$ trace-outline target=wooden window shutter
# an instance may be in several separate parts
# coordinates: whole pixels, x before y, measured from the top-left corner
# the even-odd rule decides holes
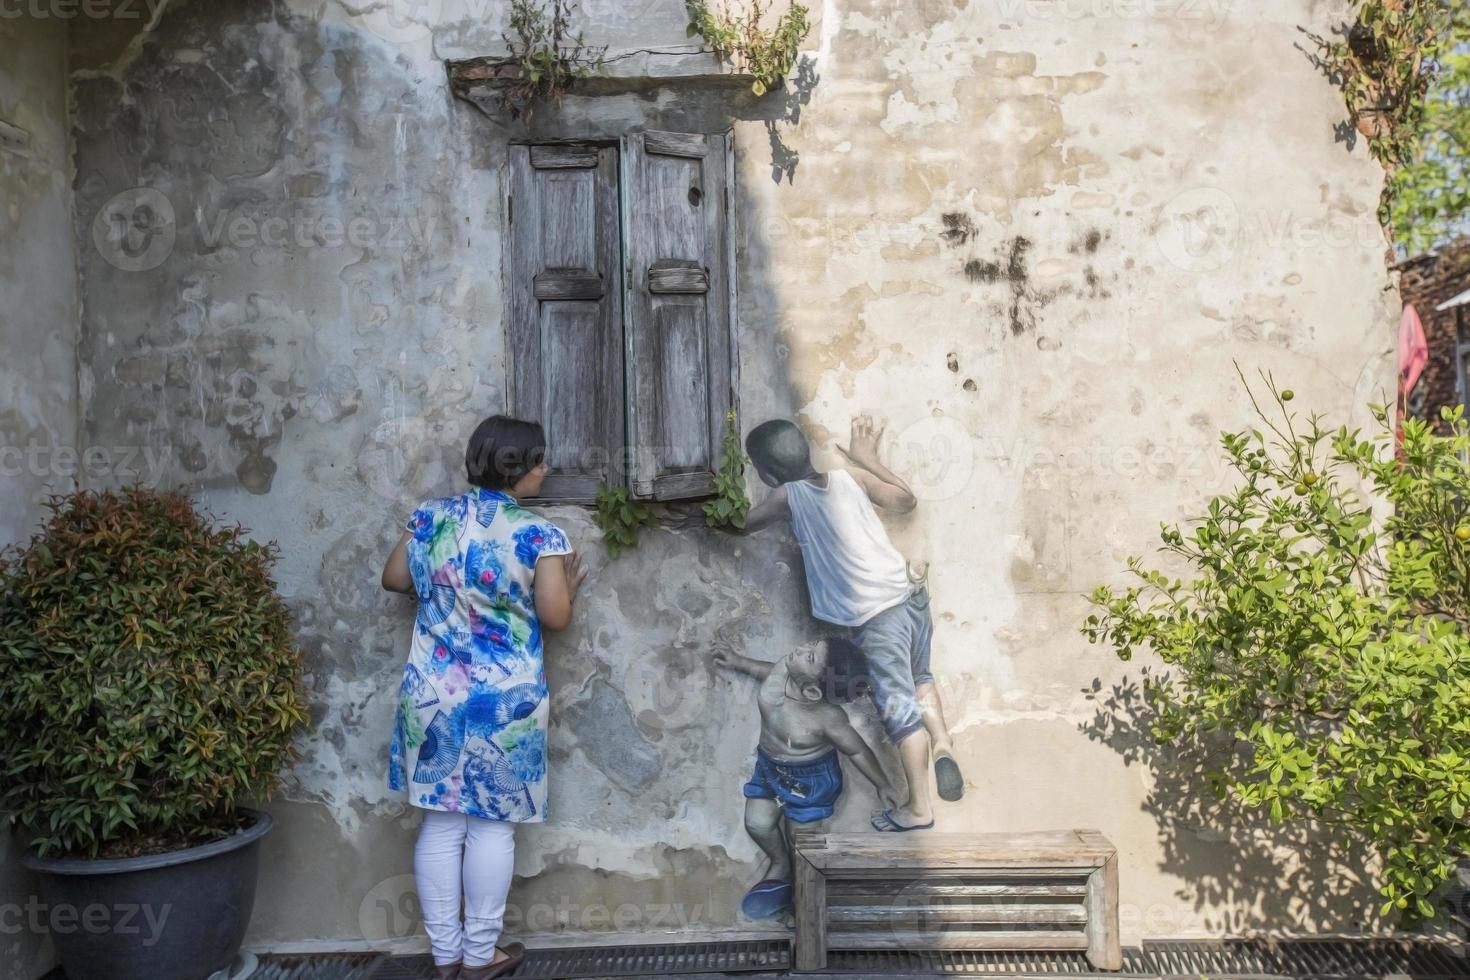
[[[625,417],[617,147],[567,144],[510,147],[511,193],[508,240],[509,260],[510,410],[514,416],[542,422],[548,438],[550,471],[541,494],[549,501],[593,502],[600,481],[621,483]]]
[[[711,495],[727,416],[733,404],[737,363],[733,339],[733,287],[730,215],[734,176],[730,134],[693,134],[647,131],[624,137],[624,248],[626,263],[628,433],[632,450],[633,490],[638,497],[667,500]]]

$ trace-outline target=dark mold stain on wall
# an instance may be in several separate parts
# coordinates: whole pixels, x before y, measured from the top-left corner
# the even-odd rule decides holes
[[[964,275],[972,282],[990,284],[1003,282],[1008,284],[1011,297],[1008,314],[1008,319],[1012,335],[1019,336],[1035,325],[1034,306],[1043,304],[1048,300],[1032,287],[1027,266],[1027,256],[1033,243],[1025,236],[1016,236],[1004,244],[1000,252],[992,260],[970,259],[963,266]]]
[[[1093,259],[1110,235],[1097,228],[1089,228],[1067,246],[1070,255],[1089,257],[1079,283],[1065,282],[1055,289],[1042,289],[1033,282],[1030,269],[1030,257],[1035,245],[1028,236],[1018,235],[1007,238],[988,256],[973,256],[964,260],[960,269],[966,280],[974,284],[1004,286],[1009,294],[1005,303],[997,310],[1004,315],[1012,336],[1020,336],[1034,331],[1038,310],[1046,306],[1060,295],[1078,296],[1089,299],[1108,299],[1112,294],[1106,289]],[[979,239],[979,231],[974,218],[962,212],[948,212],[941,216],[942,226],[938,236],[948,248],[960,248]],[[950,363],[949,370],[958,371],[957,363]]]

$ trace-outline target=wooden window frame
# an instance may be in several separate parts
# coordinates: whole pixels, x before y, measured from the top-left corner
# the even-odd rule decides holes
[[[619,359],[620,398],[597,396],[598,405],[618,403],[617,425],[605,429],[608,461],[604,482],[645,500],[700,499],[712,495],[727,414],[739,410],[739,349],[736,325],[737,297],[734,131],[698,134],[639,129],[618,138],[512,140],[507,166],[502,284],[506,312],[506,396],[508,413],[542,421],[549,398],[536,332],[527,326],[541,321],[529,298],[577,300],[585,289],[589,296],[599,287],[619,291],[616,306],[622,346]],[[577,163],[610,150],[615,160],[612,177],[617,214],[615,282],[595,283],[583,271],[555,270],[556,276],[534,274],[517,250],[516,220],[526,221],[531,211],[524,196],[522,168],[533,156]],[[715,254],[708,268],[691,261],[655,261],[638,268],[634,259],[648,257],[635,233],[634,209],[639,206],[630,160],[645,147],[672,157],[708,155],[712,139],[721,154],[718,200],[704,193],[699,221],[709,229],[706,244]],[[677,305],[698,294],[708,295],[704,315],[704,390],[708,423],[700,446],[660,447],[650,401],[647,357],[637,342],[650,328],[656,296]],[[597,479],[552,475],[538,503],[587,505],[595,502]],[[658,473],[670,447],[703,457],[706,467],[687,472]],[[709,302],[724,304],[724,326]],[[557,438],[548,424],[548,439]],[[710,207],[720,210],[706,219]]]

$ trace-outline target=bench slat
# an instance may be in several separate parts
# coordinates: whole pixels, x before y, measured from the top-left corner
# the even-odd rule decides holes
[[[1084,925],[1088,919],[1083,905],[1011,904],[1006,905],[957,903],[938,905],[896,903],[855,906],[830,905],[828,909],[829,936],[840,928],[847,929],[872,926],[883,927],[897,923],[909,925],[916,919],[935,924],[985,924]]]
[[[826,834],[798,834],[797,846],[816,867],[826,870],[915,867],[928,871],[951,868],[987,868],[1047,866],[1053,868],[1094,868],[1104,864],[1114,849],[1099,844],[1094,832],[1063,831],[1016,834],[961,834],[930,832],[901,835],[865,833]]]
[[[968,898],[994,896],[1023,898],[1028,897],[1086,897],[1088,890],[1085,876],[1078,875],[1075,883],[1039,884],[1024,882],[1002,883],[985,883],[971,882],[952,884],[935,881],[911,881],[904,879],[894,879],[885,883],[884,879],[835,878],[827,882],[829,900],[874,896],[879,897],[901,895],[905,898],[933,897],[938,898]]]
[[[962,950],[1086,950],[1089,940],[1084,932],[1017,931],[1009,932],[908,932],[885,930],[864,933],[833,933],[828,936],[828,948],[847,950],[900,949],[919,951],[939,949]]]

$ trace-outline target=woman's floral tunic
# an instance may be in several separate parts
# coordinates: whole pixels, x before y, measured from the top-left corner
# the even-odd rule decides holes
[[[476,488],[461,496],[426,501],[405,525],[412,534],[407,553],[419,604],[410,654],[404,672],[390,754],[389,786],[396,790],[407,789],[412,805],[502,821],[539,822],[546,818],[546,733],[549,707],[543,665],[541,632],[531,595],[534,570],[538,558],[572,551],[561,529],[523,508],[508,494]]]

